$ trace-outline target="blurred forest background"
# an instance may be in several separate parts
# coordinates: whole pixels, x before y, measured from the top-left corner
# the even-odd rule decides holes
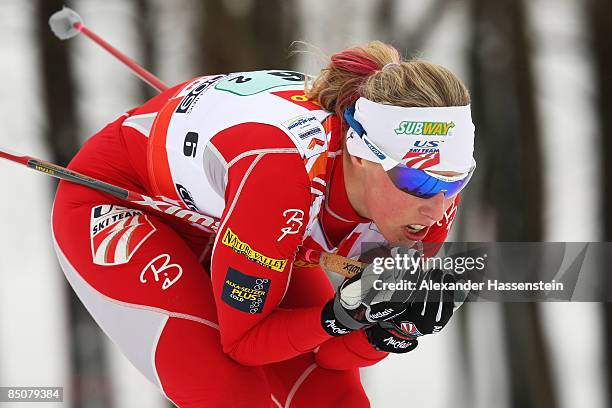
[[[83,36],[62,43],[50,31],[46,20],[65,3],[81,15],[86,25],[171,85],[199,75],[259,69],[290,68],[316,74],[324,62],[317,56],[320,51],[328,55],[346,47],[375,39],[391,42],[407,56],[418,56],[449,67],[469,85],[477,131],[476,154],[479,168],[462,202],[452,239],[479,241],[612,241],[612,216],[605,210],[612,207],[612,145],[606,130],[612,127],[612,3],[608,0],[333,0],[181,0],[171,1],[155,0],[1,0],[0,5],[0,145],[66,166],[86,138],[128,109],[153,96],[155,92]],[[416,351],[363,370],[361,375],[374,407],[418,406],[423,407],[602,408],[611,406],[612,372],[612,306],[598,303],[498,304],[466,304],[441,335],[426,337]],[[0,165],[2,199],[0,205],[0,386],[64,386],[71,407],[162,407],[169,406],[104,336],[67,285],[53,255],[49,227],[49,215],[55,182],[4,161]],[[303,40],[319,48],[317,52],[289,57],[291,41]],[[612,278],[606,277],[602,284],[612,288]]]

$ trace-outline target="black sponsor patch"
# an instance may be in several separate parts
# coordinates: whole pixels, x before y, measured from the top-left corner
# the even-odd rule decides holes
[[[177,191],[180,197],[187,207],[193,211],[198,211],[197,207],[196,206],[192,195],[190,191],[180,184],[177,183],[176,186]]]
[[[261,313],[263,309],[270,285],[270,279],[254,277],[244,274],[237,270],[230,267],[227,272],[224,283],[222,294],[222,299],[225,303],[234,308],[250,314],[254,314]]]
[[[206,78],[194,88],[190,90],[188,94],[184,96],[180,104],[176,109],[176,113],[190,113],[195,103],[199,100],[202,95],[208,88],[219,80],[225,77],[227,75],[219,75]]]

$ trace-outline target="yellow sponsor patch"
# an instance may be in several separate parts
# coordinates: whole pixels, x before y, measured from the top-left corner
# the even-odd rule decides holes
[[[252,249],[248,243],[241,241],[237,235],[228,227],[222,239],[223,244],[232,248],[236,253],[244,255],[248,259],[261,265],[280,272],[283,271],[288,261],[287,259],[276,259],[268,257]]]

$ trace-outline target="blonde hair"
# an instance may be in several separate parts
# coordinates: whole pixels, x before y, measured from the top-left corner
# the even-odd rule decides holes
[[[469,93],[463,82],[447,69],[439,65],[420,59],[402,60],[399,51],[392,46],[379,41],[374,41],[365,45],[354,47],[332,55],[329,63],[312,82],[306,84],[305,95],[312,100],[316,100],[324,109],[336,113],[342,120],[344,110],[354,104],[360,96],[375,102],[403,107],[426,107],[463,106],[470,103]]]

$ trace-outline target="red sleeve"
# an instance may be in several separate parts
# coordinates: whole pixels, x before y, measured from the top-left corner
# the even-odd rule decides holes
[[[323,305],[308,308],[282,309],[277,308],[284,296],[291,276],[292,264],[306,227],[311,200],[310,183],[301,158],[297,153],[280,151],[283,143],[287,144],[288,138],[282,131],[267,125],[254,125],[242,130],[239,146],[249,146],[249,138],[265,137],[268,144],[276,138],[280,147],[267,149],[257,142],[258,149],[240,153],[233,151],[234,160],[227,160],[231,165],[228,171],[226,193],[226,205],[212,255],[211,274],[223,349],[234,359],[243,365],[260,365],[286,360],[313,349],[331,337],[321,328],[320,317]],[[221,153],[235,149],[236,143],[224,149],[218,138],[215,145]]]
[[[389,353],[377,351],[369,342],[365,334],[364,330],[358,330],[347,335],[333,338],[322,344],[315,354],[315,360],[318,365],[325,369],[344,370],[365,367],[373,365],[385,358]]]

